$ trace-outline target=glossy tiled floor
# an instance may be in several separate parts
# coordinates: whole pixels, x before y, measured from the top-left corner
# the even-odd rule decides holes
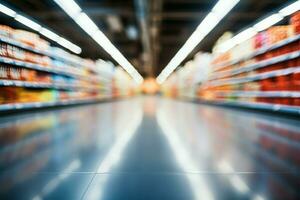
[[[128,100],[28,114],[22,114],[0,118],[0,199],[28,199],[32,200],[53,199],[68,199],[139,200],[214,199],[247,199],[256,200],[279,199],[299,199],[300,171],[300,125],[299,121],[242,111],[232,110],[154,97],[140,97]]]

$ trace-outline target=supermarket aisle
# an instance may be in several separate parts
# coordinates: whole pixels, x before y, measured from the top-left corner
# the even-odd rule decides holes
[[[271,199],[299,199],[300,134],[299,121],[266,116],[242,111],[231,110],[155,97],[141,97],[122,101],[29,114],[1,118],[0,129],[1,146],[0,155],[0,199],[30,199],[34,200],[49,199],[150,199],[250,199],[256,200]]]

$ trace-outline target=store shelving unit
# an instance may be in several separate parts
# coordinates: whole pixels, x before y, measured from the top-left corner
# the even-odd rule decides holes
[[[214,105],[221,106],[240,108],[244,108],[260,110],[267,111],[282,113],[295,115],[298,116],[300,115],[300,108],[297,106],[290,106],[278,104],[264,103],[237,101],[236,100],[220,101],[215,100],[213,101],[195,100],[195,102],[203,103],[208,104]]]
[[[214,71],[220,70],[221,69],[225,67],[230,65],[234,65],[244,61],[255,57],[263,54],[269,51],[271,51],[287,45],[300,40],[300,35],[296,35],[296,36],[289,38],[285,40],[279,42],[273,45],[266,47],[261,48],[257,50],[249,55],[238,59],[237,60],[226,62],[228,61],[215,65],[214,67]]]
[[[217,91],[215,92],[217,96],[222,96],[239,97],[285,97],[296,98],[300,98],[300,92],[286,91],[235,91],[227,92],[221,91]]]
[[[47,51],[36,49],[32,47],[21,43],[22,42],[14,41],[13,39],[1,37],[0,40],[1,43],[5,43],[13,46],[18,47],[25,50],[38,54],[47,56],[51,58],[59,60],[70,63],[70,64],[75,65],[80,65],[80,63],[78,63],[75,61],[68,59],[65,58],[56,54],[52,53],[51,53]]]
[[[286,67],[288,61],[299,59],[300,55],[300,50],[298,48],[283,54],[257,61],[254,60],[259,57],[275,50],[280,50],[280,48],[285,48],[289,45],[294,44],[298,44],[300,40],[300,34],[292,37],[276,43],[270,46],[261,48],[256,50],[249,55],[240,58],[236,60],[228,61],[215,65],[209,77],[200,87],[200,91],[208,91],[213,98],[203,99],[207,103],[218,105],[240,107],[263,110],[300,115],[300,106],[296,105],[287,105],[283,103],[270,103],[268,99],[276,98],[277,99],[290,99],[292,102],[295,99],[300,99],[300,88],[294,87],[285,91],[274,87],[274,89],[264,89],[256,90],[256,87],[239,90],[245,87],[245,84],[259,84],[259,82],[267,80],[273,80],[278,81],[277,77],[285,77],[300,73],[300,69],[299,65],[295,65]],[[275,69],[267,71],[261,71],[271,66],[281,66],[281,69]],[[292,84],[292,80],[285,78],[285,79]],[[259,101],[251,100],[255,98],[261,99]],[[251,60],[252,63],[248,64],[243,64]]]
[[[266,32],[256,36],[223,54],[219,55],[211,55],[211,61],[207,64],[202,64],[202,57],[197,57],[182,68],[182,69],[175,72],[173,77],[167,80],[163,87],[163,93],[168,96],[177,97],[182,97],[189,100],[217,105],[264,110],[300,115],[300,43],[300,33],[290,37],[279,31],[288,30],[281,27],[278,29],[275,28],[271,30],[280,30],[277,32]],[[193,70],[199,73],[207,74],[205,70],[209,68],[210,70],[207,77],[198,80],[194,74],[191,74]],[[288,38],[266,46],[268,42],[281,39],[283,35]],[[245,51],[239,58],[240,52],[243,48],[245,44]],[[254,46],[265,45],[262,47],[254,50]]]
[[[208,84],[211,86],[216,86],[227,85],[243,83],[257,81],[261,80],[275,77],[279,76],[283,76],[295,73],[300,73],[300,68],[299,66],[297,67],[293,67],[284,69],[269,71],[271,72],[266,72],[248,76],[239,78],[225,78],[220,80],[212,81]]]
[[[33,82],[24,81],[12,80],[0,80],[0,86],[7,86],[22,87],[27,88],[46,89],[67,90],[75,90],[94,91],[98,91],[102,89],[103,90],[104,88],[95,86],[93,87],[88,87],[77,85],[71,84],[55,83],[51,83]]]
[[[243,73],[249,72],[265,67],[282,62],[294,59],[300,57],[300,51],[297,51],[283,55],[274,57],[269,59],[254,63],[249,65],[234,69],[226,70],[227,71],[216,72],[211,76],[209,80],[213,80],[222,78],[228,76],[232,76],[237,75]]]
[[[18,78],[4,75],[0,79],[0,87],[9,87],[6,95],[10,95],[10,88],[17,92],[24,91],[24,94],[28,95],[41,94],[40,91],[48,92],[49,96],[49,100],[45,100],[46,96],[40,102],[38,97],[31,102],[29,97],[25,96],[26,100],[15,100],[1,101],[1,95],[0,98],[0,112],[6,112],[18,110],[39,108],[61,106],[68,105],[83,104],[102,101],[109,99],[118,98],[117,94],[113,92],[114,84],[114,75],[104,71],[98,71],[94,62],[91,66],[87,66],[91,61],[87,61],[79,57],[69,54],[58,48],[51,47],[46,50],[42,50],[16,40],[11,37],[1,35],[0,40],[1,48],[8,48],[0,54],[0,65],[4,71],[2,73],[12,73],[20,73],[24,71],[24,74],[35,71],[35,78],[24,78],[19,75],[14,75]],[[29,61],[30,59],[22,59],[18,56],[19,50],[23,55],[28,55],[36,56],[34,61]],[[34,62],[40,58],[46,58],[46,64],[40,61]],[[21,87],[23,90],[14,90]],[[10,70],[14,68],[13,72]]]
[[[195,99],[194,97],[188,96],[181,96],[182,100],[186,101],[190,101],[195,103],[199,103],[208,105],[212,105],[225,107],[240,108],[252,109],[256,110],[260,110],[264,111],[281,113],[290,114],[297,116],[300,116],[300,107],[296,106],[292,106],[277,104],[264,103],[252,102],[248,102],[232,100],[226,100],[228,101],[220,100],[211,100]],[[282,97],[286,97],[286,94],[279,94],[277,95],[282,95]],[[295,93],[295,95],[300,96],[300,93]],[[271,93],[269,97],[273,97]],[[247,96],[250,97],[250,95]],[[224,94],[219,94],[222,95]]]

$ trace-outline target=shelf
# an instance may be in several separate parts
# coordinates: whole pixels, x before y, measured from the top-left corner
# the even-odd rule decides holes
[[[53,102],[44,102],[26,103],[20,103],[4,104],[0,104],[0,112],[6,111],[17,110],[29,109],[40,108],[50,107],[61,106],[74,105],[79,104],[83,104],[96,102],[101,100],[105,98],[89,98],[91,99],[73,100],[65,100]]]
[[[72,72],[73,70],[71,69],[59,67],[62,69],[56,69],[53,67],[48,67],[41,65],[28,62],[24,61],[21,61],[10,58],[0,56],[0,63],[2,63],[16,66],[18,67],[30,69],[44,72],[56,74],[70,77],[78,79],[88,80],[89,82],[91,79],[91,77],[84,76],[76,73]],[[96,77],[97,81],[104,81],[108,82],[111,80],[104,78]]]
[[[23,44],[20,42],[14,41],[13,39],[2,37],[0,37],[0,42],[15,46],[21,48],[25,50],[31,51],[31,52],[43,55],[53,58],[57,60],[60,60],[77,66],[81,66],[80,64],[76,62],[69,59],[64,58],[60,56],[54,54],[46,51],[36,49],[27,45]]]
[[[209,80],[213,80],[224,77],[225,76],[231,76],[247,72],[258,69],[274,64],[286,61],[300,57],[300,51],[297,51],[283,55],[275,57],[265,60],[252,64],[247,65],[236,69],[232,69],[221,72],[218,72],[212,75]]]
[[[230,85],[243,83],[257,81],[274,77],[287,75],[295,73],[300,73],[300,66],[296,67],[294,67],[278,70],[274,70],[269,72],[261,73],[253,75],[240,78],[231,78],[212,81],[208,84],[205,86],[215,86]]]
[[[263,103],[255,103],[239,101],[214,101],[200,100],[200,102],[217,105],[223,106],[227,106],[245,108],[256,109],[261,110],[277,112],[289,114],[300,115],[300,106],[291,106],[275,104]]]
[[[33,82],[22,81],[8,80],[0,80],[0,86],[12,86],[21,87],[32,88],[49,89],[60,89],[71,90],[75,88],[70,85],[64,84],[53,84],[49,83]]]
[[[71,70],[65,69],[60,69],[62,70],[56,69],[55,69],[52,67],[48,67],[41,65],[28,62],[16,60],[14,59],[0,56],[0,62],[3,63],[13,65],[20,67],[36,70],[45,72],[57,74],[72,77],[76,78],[79,76],[76,74],[71,72]]]
[[[255,97],[280,97],[285,98],[283,97],[296,98],[300,98],[300,92],[286,91],[232,91],[228,92],[222,91],[216,91],[217,96],[221,96],[236,97],[250,97],[248,98]]]
[[[221,69],[228,66],[233,65],[238,63],[252,58],[265,53],[269,51],[274,50],[278,48],[282,47],[286,45],[297,41],[300,40],[300,35],[298,35],[293,37],[292,37],[285,40],[279,42],[275,44],[268,47],[264,47],[257,50],[251,54],[242,58],[232,61],[227,61],[215,66],[214,69],[214,71]]]
[[[79,89],[91,91],[97,91],[102,89],[101,87],[95,88],[97,87],[86,87],[78,85],[66,84],[51,83],[33,82],[26,81],[12,80],[0,80],[0,86],[7,86],[24,87],[28,88],[45,89],[50,89],[69,90],[77,90]]]

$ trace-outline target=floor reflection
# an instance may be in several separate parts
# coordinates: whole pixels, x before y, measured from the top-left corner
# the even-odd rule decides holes
[[[82,189],[85,188],[93,176],[88,173],[96,173],[100,164],[105,168],[108,164],[110,158],[107,154],[115,156],[116,152],[121,151],[128,139],[128,132],[124,132],[124,129],[130,130],[139,124],[142,118],[142,105],[140,100],[133,100],[120,102],[78,107],[56,111],[45,112],[6,117],[1,119],[0,126],[0,140],[1,144],[0,151],[0,199],[28,199],[32,198],[41,199],[59,188],[61,183],[68,179],[71,174],[74,180],[73,172],[85,173],[86,178],[81,182],[87,182]],[[24,195],[28,191],[35,191],[28,196]],[[128,113],[128,108],[130,108],[130,116]],[[36,194],[32,194],[37,191],[40,191]],[[133,129],[130,134],[134,133]],[[81,196],[79,194],[76,199]]]
[[[27,114],[12,115],[0,118],[0,199],[28,199],[32,200],[53,199],[113,199],[173,199],[246,199],[257,200],[280,199],[300,199],[299,189],[300,181],[300,126],[299,121],[254,113],[154,97],[143,97],[114,102]]]
[[[224,196],[218,196],[217,199],[233,199],[228,197],[252,199],[298,199],[300,195],[298,188],[300,184],[300,175],[299,171],[300,165],[300,143],[299,139],[300,135],[300,126],[299,121],[286,119],[241,111],[204,106],[169,100],[165,100],[160,103],[157,114],[158,121],[170,143],[179,163],[187,173],[214,174],[215,179],[219,179],[223,186],[231,184],[232,192]],[[212,179],[210,174],[206,180],[206,188],[214,189],[219,187],[214,183],[208,184]],[[196,191],[201,191],[205,187],[197,187]],[[220,195],[220,191],[214,193]]]

